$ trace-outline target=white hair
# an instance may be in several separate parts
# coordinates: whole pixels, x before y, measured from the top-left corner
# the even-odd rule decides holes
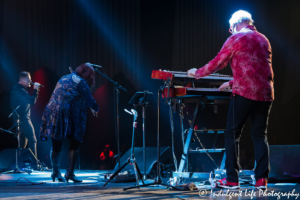
[[[252,24],[254,22],[250,13],[246,11],[242,10],[239,10],[234,13],[229,21],[231,27],[234,24],[239,23],[245,21],[246,21],[250,24]]]

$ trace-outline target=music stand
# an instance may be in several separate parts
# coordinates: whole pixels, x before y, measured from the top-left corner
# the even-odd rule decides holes
[[[153,93],[148,91],[143,91],[145,92],[136,92],[129,102],[129,104],[133,104],[133,106],[137,106],[140,105],[142,106],[142,110],[143,126],[143,151],[144,171],[144,175],[143,179],[146,180],[147,177],[146,172],[146,146],[145,142],[146,142],[145,136],[146,118],[146,112],[145,108],[148,104],[148,100]]]
[[[158,124],[157,125],[157,170],[156,177],[153,183],[148,184],[144,184],[136,186],[124,188],[122,189],[125,190],[137,188],[150,186],[157,185],[159,185],[174,188],[179,190],[183,190],[183,188],[178,187],[169,185],[162,182],[162,180],[160,176],[160,164],[159,160],[160,154],[160,141],[159,143],[160,138],[159,136],[160,128],[159,124],[160,120],[160,97],[162,93],[162,89],[161,87],[158,91],[157,104],[157,109],[158,113],[157,120]]]

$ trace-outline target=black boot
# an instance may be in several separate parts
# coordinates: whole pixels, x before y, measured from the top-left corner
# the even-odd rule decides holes
[[[74,183],[81,182],[83,181],[79,179],[75,176],[74,171],[75,166],[78,155],[78,151],[74,150],[69,150],[68,155],[68,165],[67,172],[65,174],[65,178],[68,183],[69,179],[71,179]]]
[[[55,182],[55,178],[57,178],[59,182],[65,182],[65,180],[62,176],[60,172],[60,151],[59,153],[51,151],[50,155],[52,167],[52,172],[53,170],[51,177],[53,181],[54,182]]]

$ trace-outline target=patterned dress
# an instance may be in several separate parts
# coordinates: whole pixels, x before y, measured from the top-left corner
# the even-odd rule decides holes
[[[41,126],[40,127],[40,136],[42,139],[49,136],[53,137],[53,139],[60,141],[67,136],[73,136],[73,138],[81,142],[82,141],[86,126],[87,112],[87,106],[98,112],[99,108],[94,98],[92,97],[91,92],[85,80],[80,77],[74,71],[73,73],[65,76],[61,78],[58,82],[49,102],[46,107],[43,113]]]
[[[227,39],[222,48],[216,57],[206,65],[195,72],[195,78],[198,79],[222,69],[227,66],[228,62],[230,62],[234,80],[230,81],[229,83],[232,88],[232,92],[249,99],[259,101],[274,101],[274,76],[272,66],[272,52],[270,44],[267,38],[263,34],[259,33],[253,25],[248,25]]]

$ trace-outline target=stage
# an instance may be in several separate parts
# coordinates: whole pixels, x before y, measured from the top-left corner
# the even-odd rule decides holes
[[[275,1],[231,0],[224,1],[210,0],[62,0],[0,0],[0,199],[185,199],[300,199],[300,136],[299,132],[300,94],[300,0]],[[149,177],[145,184],[158,183],[152,178],[161,176],[165,184],[177,182],[179,187],[192,182],[197,190],[177,190],[157,185],[135,189],[123,190],[136,185],[135,176],[136,170]],[[60,169],[64,177],[66,169],[73,175],[73,170],[82,183],[66,183],[53,182],[48,168]],[[240,189],[235,190],[220,189],[216,184],[226,184],[220,180],[227,176],[236,181],[235,174],[239,169]],[[112,181],[103,187],[107,180],[103,174],[114,173],[113,168],[121,170],[117,181]],[[42,169],[48,170],[19,174],[2,172],[10,169]],[[265,187],[266,181],[262,178],[269,177],[268,189],[263,193],[255,188],[254,172],[256,168],[257,186]],[[128,174],[127,181],[118,181]],[[236,182],[227,185],[238,187]]]
[[[289,199],[298,199],[300,188],[299,184],[293,183],[268,184],[268,189],[264,194],[257,190],[252,186],[241,186],[241,190],[230,190],[229,192],[225,189],[220,189],[218,188],[211,190],[208,185],[199,190],[189,191],[180,191],[170,190],[165,187],[155,186],[137,189],[133,189],[124,191],[123,188],[133,186],[137,183],[133,182],[127,183],[109,183],[105,188],[103,185],[105,180],[99,178],[99,174],[105,173],[108,171],[92,170],[82,170],[76,172],[77,177],[81,178],[83,182],[75,185],[71,180],[69,183],[64,183],[52,182],[50,176],[51,172],[34,172],[30,174],[0,174],[0,198],[3,199],[229,199],[231,195],[232,199],[248,199],[265,198],[278,199],[278,195],[282,199],[287,199],[287,195],[290,193]],[[154,181],[147,178],[146,183],[150,183]],[[167,183],[167,178],[162,180]],[[66,172],[62,169],[62,173]]]

